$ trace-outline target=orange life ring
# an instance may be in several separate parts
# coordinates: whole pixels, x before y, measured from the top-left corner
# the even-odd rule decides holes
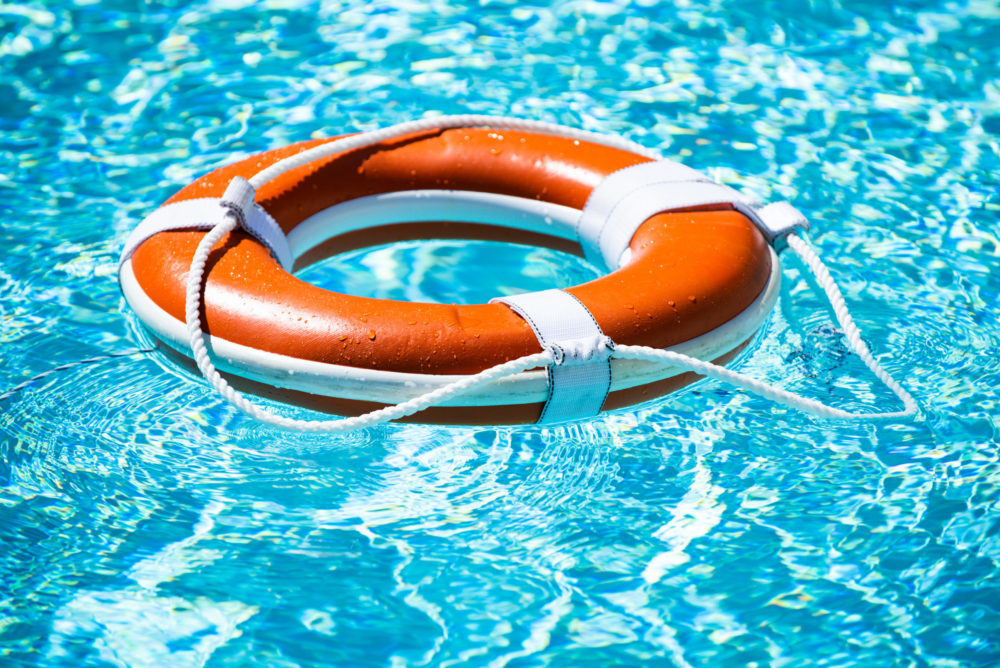
[[[259,240],[241,231],[231,233],[212,253],[207,270],[202,319],[226,378],[239,390],[339,415],[356,415],[400,399],[379,394],[379,381],[344,390],[345,383],[322,384],[313,374],[328,368],[393,379],[406,386],[406,378],[466,375],[541,349],[529,324],[501,303],[461,305],[389,301],[334,293],[306,283],[282,267]],[[460,128],[423,132],[336,155],[291,171],[259,188],[256,199],[293,242],[296,271],[336,252],[395,240],[434,238],[488,239],[545,246],[581,254],[579,243],[547,230],[542,222],[514,229],[494,220],[432,220],[426,213],[409,218],[408,193],[438,193],[442,202],[456,192],[482,194],[484,208],[494,201],[538,203],[559,210],[581,210],[595,186],[615,171],[649,160],[644,156],[598,144],[539,133]],[[618,343],[673,348],[713,339],[694,352],[722,364],[732,359],[760,327],[775,301],[779,271],[777,256],[755,224],[727,204],[655,214],[643,223],[630,241],[631,258],[622,266],[591,282],[565,288],[589,309],[605,334]],[[185,317],[185,281],[192,256],[205,231],[187,229],[158,232],[141,243],[123,264],[119,275],[126,298],[148,329],[173,352],[188,352],[179,332]],[[476,424],[528,423],[537,420],[545,400],[534,390],[508,396],[481,395],[468,402],[431,408],[410,419],[421,422]],[[235,175],[248,178],[265,166],[332,139],[318,139],[268,151],[215,170],[178,191],[164,206],[199,198],[219,198]],[[692,373],[646,375],[619,368],[602,410],[621,408],[660,396],[696,380]],[[395,194],[398,208],[372,225],[352,225],[300,234],[306,225],[316,228],[329,211]],[[247,351],[269,361],[259,368],[239,356]]]

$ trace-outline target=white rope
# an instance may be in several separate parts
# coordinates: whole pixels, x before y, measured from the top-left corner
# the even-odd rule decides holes
[[[206,261],[213,247],[238,226],[238,215],[231,210],[199,243],[189,270],[186,297],[186,322],[192,354],[198,367],[212,388],[240,410],[263,423],[291,430],[318,432],[344,432],[362,429],[405,417],[453,398],[469,390],[530,369],[557,363],[549,349],[500,364],[410,400],[356,417],[314,421],[293,419],[274,414],[254,404],[230,385],[215,368],[208,353],[200,315]],[[917,413],[917,405],[912,396],[891,377],[871,355],[848,311],[842,295],[825,266],[813,250],[793,232],[786,237],[789,246],[809,268],[826,294],[850,347],[864,363],[904,404],[904,411],[853,414],[786,391],[718,365],[676,352],[642,346],[616,345],[612,357],[652,361],[674,366],[722,381],[783,405],[822,417],[859,420],[881,420],[910,417]],[[600,143],[657,159],[657,153],[630,141],[542,122],[474,115],[461,115],[418,120],[330,142],[282,160],[256,174],[248,181],[255,189],[289,171],[334,154],[376,144],[397,137],[428,130],[474,126],[540,132]]]
[[[803,239],[794,233],[788,235],[785,239],[789,246],[808,267],[825,293],[851,349],[874,375],[904,403],[904,411],[875,414],[857,414],[852,417],[874,419],[889,419],[915,416],[918,411],[917,403],[910,393],[891,377],[875,359],[862,339],[860,331],[849,312],[842,294],[828,270],[817,254]]]
[[[187,324],[191,348],[197,365],[213,389],[236,407],[261,422],[290,430],[318,432],[344,432],[362,429],[405,417],[455,397],[469,390],[526,370],[555,363],[553,354],[549,351],[528,355],[496,366],[405,402],[355,417],[318,421],[299,420],[276,415],[253,404],[223,379],[209,358],[200,321],[201,289],[205,265],[210,249],[236,226],[235,221],[230,218],[209,232],[199,245],[192,262],[187,289]],[[797,236],[789,235],[788,244],[810,268],[828,297],[851,348],[865,364],[905,405],[902,411],[870,413],[851,413],[781,389],[718,365],[676,352],[642,346],[616,345],[612,356],[616,358],[643,360],[671,365],[722,381],[777,403],[821,417],[851,420],[884,420],[910,417],[916,414],[917,406],[914,398],[884,370],[868,351],[836,285],[817,255]]]
[[[721,381],[775,402],[819,417],[849,420],[885,420],[912,417],[917,413],[918,407],[912,395],[894,380],[874,358],[863,341],[859,330],[849,313],[841,293],[829,272],[813,249],[794,232],[785,238],[789,246],[809,268],[826,295],[851,349],[887,388],[891,390],[905,405],[902,411],[859,413],[845,411],[773,386],[718,365],[676,352],[640,346],[616,345],[613,357],[667,363]]]
[[[722,366],[673,351],[650,348],[645,346],[615,345],[614,357],[666,363],[721,381],[775,402],[819,417],[849,420],[884,420],[911,417],[917,413],[918,407],[913,397],[889,375],[874,358],[863,341],[859,330],[849,313],[841,293],[825,266],[812,248],[793,232],[786,237],[789,246],[807,265],[828,298],[851,349],[887,388],[891,390],[904,404],[904,410],[900,411],[868,413],[855,413],[829,406],[817,401],[781,389],[731,370]]]
[[[274,163],[249,179],[250,184],[256,189],[290,171],[335,154],[366,147],[403,136],[433,130],[475,127],[487,127],[493,129],[544,133],[567,138],[592,142],[631,152],[656,160],[662,158],[658,152],[626,139],[567,127],[546,122],[513,118],[471,114],[434,117],[406,122],[385,128],[351,136],[320,145]]]
[[[197,248],[189,271],[186,298],[186,322],[192,354],[199,369],[214,390],[243,412],[264,423],[291,430],[314,432],[345,432],[359,430],[408,416],[450,399],[472,389],[532,368],[547,366],[553,362],[552,352],[548,351],[529,355],[497,365],[474,375],[462,377],[450,384],[405,402],[373,411],[356,417],[314,421],[294,419],[274,414],[254,404],[230,385],[219,373],[209,357],[201,324],[201,297],[205,266],[211,249],[238,225],[233,214],[214,228],[204,237]]]

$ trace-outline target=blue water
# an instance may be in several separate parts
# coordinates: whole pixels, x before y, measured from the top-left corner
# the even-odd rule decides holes
[[[454,429],[395,425],[337,438],[282,433],[257,425],[154,356],[119,358],[55,373],[0,403],[0,665],[143,666],[622,665],[996,665],[1000,660],[1000,468],[998,460],[1000,132],[1000,8],[994,0],[867,2],[593,2],[310,2],[274,0],[15,2],[0,7],[0,392],[59,364],[142,345],[114,280],[118,248],[135,222],[183,184],[233,158],[310,137],[382,126],[432,113],[517,114],[627,136],[766,198],[788,198],[814,220],[814,242],[827,257],[873,349],[919,398],[923,414],[914,422],[873,426],[815,420],[710,382],[644,408],[553,429]],[[477,301],[498,292],[541,288],[587,277],[591,269],[559,253],[434,241],[331,259],[306,277],[358,293],[449,301]],[[739,367],[750,374],[845,407],[872,410],[893,402],[846,350],[819,300],[790,263],[779,308]]]

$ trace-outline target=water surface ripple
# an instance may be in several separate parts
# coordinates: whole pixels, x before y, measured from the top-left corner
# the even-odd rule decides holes
[[[116,255],[130,227],[179,187],[216,165],[296,140],[382,126],[428,114],[474,112],[532,117],[627,136],[765,198],[788,198],[814,220],[813,239],[838,279],[871,346],[922,402],[920,420],[876,426],[815,420],[710,382],[640,409],[550,429],[453,429],[396,425],[338,437],[280,433],[253,423],[157,356],[118,358],[66,369],[0,402],[0,664],[17,666],[388,665],[996,665],[1000,660],[1000,463],[998,456],[1000,128],[1000,12],[994,0],[690,2],[308,2],[301,0],[14,1],[0,6],[0,392],[56,365],[143,345],[115,284]],[[441,241],[385,247],[330,260],[302,277],[357,294],[451,302],[588,280],[592,268],[556,252]],[[779,386],[859,410],[877,410],[892,401],[847,351],[825,308],[790,261],[778,310],[738,366]]]

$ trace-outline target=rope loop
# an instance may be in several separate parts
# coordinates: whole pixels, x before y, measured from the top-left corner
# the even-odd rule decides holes
[[[236,176],[231,181],[224,193],[219,204],[228,211],[236,220],[238,225],[242,230],[247,228],[247,212],[254,204],[256,192],[253,186],[244,177]]]
[[[235,177],[222,197],[222,205],[232,211],[203,237],[192,258],[186,292],[186,325],[193,358],[211,387],[237,408],[261,422],[286,429],[313,432],[348,432],[373,426],[405,417],[449,400],[469,390],[533,368],[560,365],[573,365],[611,358],[645,360],[676,367],[719,380],[775,402],[820,417],[850,420],[881,420],[913,417],[919,411],[915,399],[873,358],[847,308],[841,292],[815,251],[796,232],[809,226],[802,215],[789,205],[770,209],[773,218],[789,231],[782,240],[808,267],[827,296],[850,347],[873,374],[905,404],[900,412],[852,413],[792,393],[715,364],[673,351],[640,346],[618,345],[605,336],[570,339],[531,354],[495,366],[399,404],[354,417],[314,421],[293,419],[277,415],[252,403],[224,380],[209,357],[200,315],[206,262],[212,248],[239,225],[245,225],[245,212],[253,205],[256,189],[288,171],[339,152],[364,147],[407,134],[436,129],[479,126],[545,132],[602,143],[658,159],[659,154],[621,138],[605,136],[542,122],[472,115],[419,120],[330,142],[279,161],[249,178]]]

